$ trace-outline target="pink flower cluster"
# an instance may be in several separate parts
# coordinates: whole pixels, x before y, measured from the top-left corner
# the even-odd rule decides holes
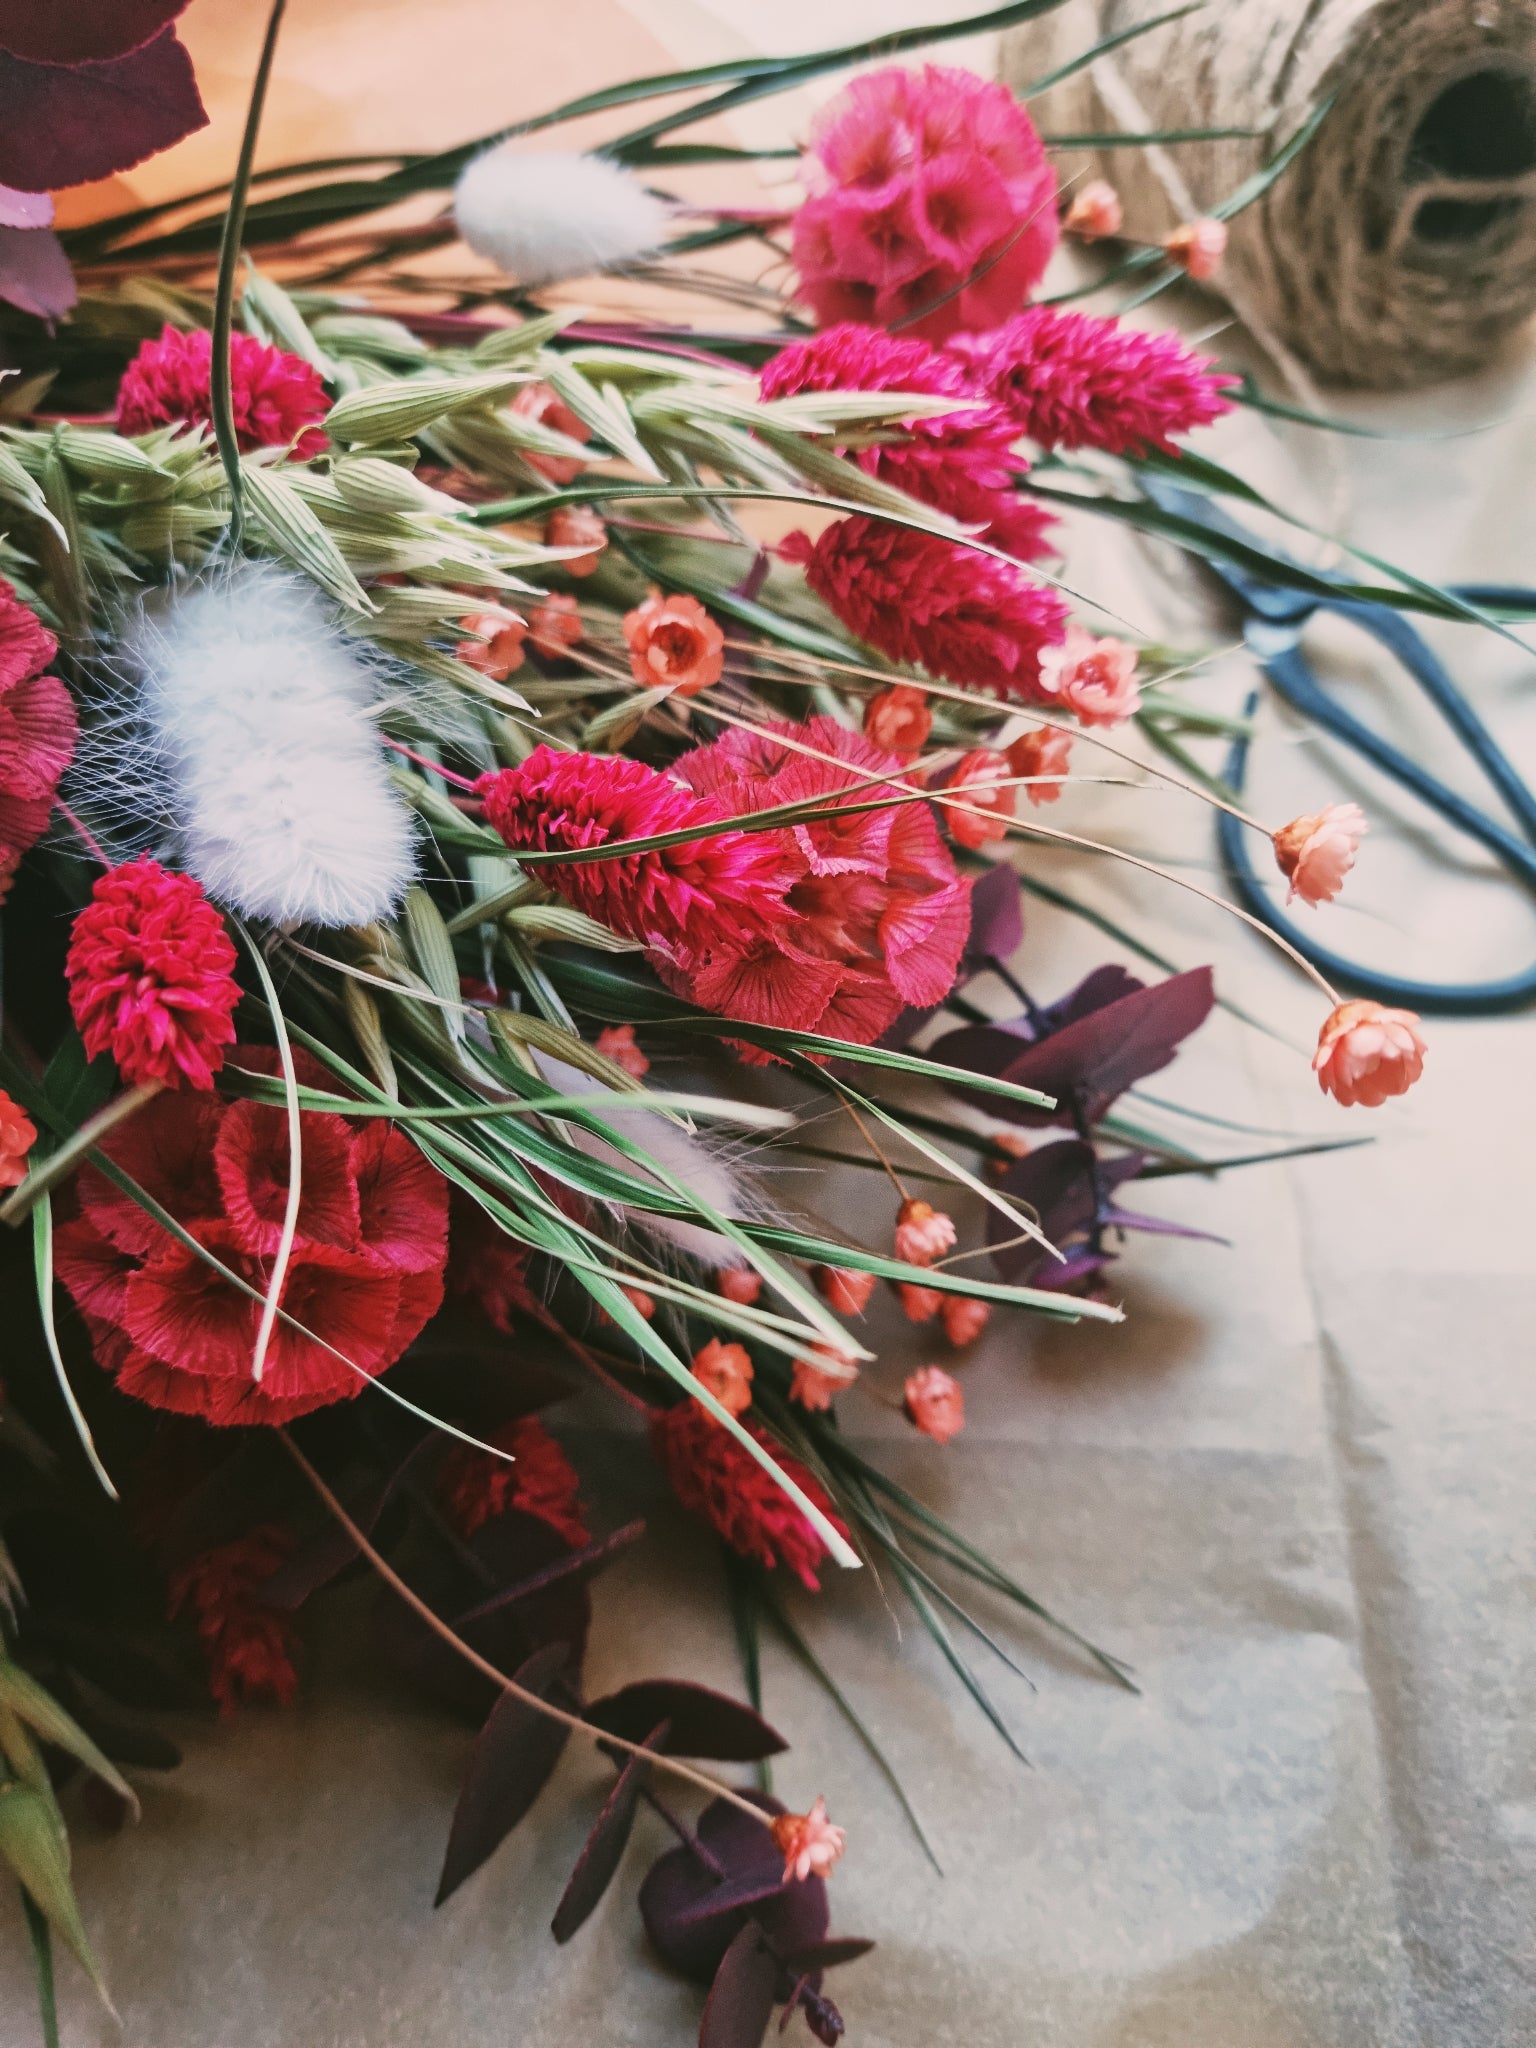
[[[294,443],[294,453],[303,460],[320,453],[328,443],[316,424],[330,408],[318,371],[304,359],[237,332],[230,342],[233,413],[241,451]],[[167,324],[158,339],[146,339],[124,373],[118,392],[117,423],[121,434],[138,435],[166,425],[211,423],[212,335],[205,329],[181,331]]]
[[[811,195],[794,218],[793,251],[803,295],[821,325],[860,319],[939,341],[954,331],[996,325],[1017,309],[1042,275],[1058,239],[1055,174],[1030,118],[1006,88],[963,70],[929,65],[915,70],[894,66],[854,80],[817,121],[801,173]]]
[[[71,694],[57,677],[44,673],[58,649],[55,638],[6,582],[0,580],[0,900],[4,895],[21,857],[41,836],[51,813],[59,781],[73,756],[77,737],[77,719]]]

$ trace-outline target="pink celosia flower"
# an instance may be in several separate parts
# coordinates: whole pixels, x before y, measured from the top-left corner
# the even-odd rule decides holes
[[[896,66],[857,78],[824,110],[815,125],[801,177],[811,195],[794,218],[793,250],[804,296],[823,325],[859,319],[933,339],[1005,319],[1038,283],[1057,240],[1054,173],[1031,121],[1007,89],[962,70],[927,65],[918,71]]]
[[[909,1264],[928,1266],[954,1246],[957,1232],[951,1218],[920,1198],[907,1198],[902,1203],[898,1214],[894,1239],[896,1257]]]
[[[1278,866],[1290,882],[1287,902],[1299,897],[1312,906],[1336,899],[1354,863],[1359,843],[1368,828],[1364,813],[1356,803],[1328,804],[1318,814],[1299,816],[1272,836]]]
[[[1176,336],[1147,334],[1109,318],[1039,306],[1026,309],[992,334],[958,337],[951,345],[988,392],[1010,410],[1016,429],[1045,448],[1095,447],[1120,455],[1139,454],[1149,447],[1172,451],[1175,439],[1231,410],[1224,391],[1239,380],[1212,374],[1209,359],[1194,355]]]
[[[8,692],[16,685],[41,673],[52,661],[57,651],[57,640],[32,610],[20,600],[11,584],[0,579],[0,693]]]
[[[904,1407],[909,1419],[917,1429],[940,1444],[946,1443],[964,1427],[964,1405],[962,1389],[953,1377],[941,1367],[928,1366],[907,1377],[904,1390]]]
[[[732,1416],[739,1416],[751,1405],[754,1370],[750,1356],[741,1344],[712,1338],[692,1358],[692,1372],[700,1382]]]
[[[588,440],[588,427],[562,401],[551,386],[541,381],[520,387],[509,409],[517,417],[548,428],[579,444]],[[533,468],[559,486],[571,483],[584,466],[580,459],[545,454],[529,450],[523,457]]]
[[[752,1305],[760,1298],[763,1285],[762,1275],[749,1266],[732,1266],[718,1269],[715,1275],[715,1287],[722,1297],[740,1305]]]
[[[730,830],[660,849],[586,862],[555,863],[541,868],[541,876],[567,900],[623,936],[660,950],[686,966],[785,917],[783,894],[788,882],[772,835]],[[482,777],[477,785],[490,823],[514,851],[586,848],[708,824],[732,814],[714,797],[699,794],[636,760],[539,748],[522,765]]]
[[[491,607],[464,617],[459,623],[461,631],[471,636],[458,642],[454,651],[458,660],[497,681],[503,681],[523,666],[525,658],[523,643],[528,634],[528,626],[519,616],[501,607]]]
[[[437,1476],[437,1492],[451,1521],[462,1536],[469,1538],[493,1518],[512,1510],[536,1515],[547,1522],[575,1549],[591,1541],[580,1500],[579,1477],[564,1451],[539,1418],[530,1414],[495,1432],[489,1439],[493,1447],[510,1455],[501,1459],[471,1445],[455,1445],[446,1456]]]
[[[807,1815],[785,1814],[773,1816],[771,1827],[775,1842],[785,1857],[784,1882],[803,1881],[813,1875],[825,1879],[845,1852],[846,1834],[843,1828],[830,1823],[824,1798],[819,1795]]]
[[[45,831],[61,777],[73,757],[78,734],[74,700],[61,680],[43,671],[56,653],[56,639],[4,581],[0,581],[0,901],[23,855]]]
[[[1418,1015],[1365,999],[1343,1003],[1330,1014],[1322,1029],[1312,1065],[1324,1093],[1333,1095],[1343,1106],[1380,1107],[1388,1098],[1403,1094],[1421,1077],[1427,1045],[1418,1028]]]
[[[933,722],[926,693],[910,685],[897,685],[876,695],[866,706],[862,728],[872,743],[900,757],[913,755],[921,751],[931,732]]]
[[[813,1345],[809,1354],[800,1356],[793,1361],[790,1397],[809,1411],[820,1412],[830,1408],[835,1395],[852,1384],[858,1375],[857,1363],[848,1351],[820,1339]]]
[[[1209,281],[1220,268],[1228,244],[1228,228],[1222,220],[1209,217],[1181,224],[1165,238],[1163,246],[1170,259],[1196,281]]]
[[[937,536],[858,514],[830,525],[812,545],[803,535],[791,535],[780,552],[805,564],[808,583],[853,634],[895,662],[919,666],[954,683],[1036,700],[1042,651],[1064,637],[1066,610],[1057,594],[1008,565]]]
[[[605,1026],[599,1033],[595,1042],[596,1051],[619,1065],[634,1079],[642,1079],[650,1070],[650,1061],[636,1040],[634,1026],[629,1023]]]
[[[561,507],[546,520],[543,538],[546,546],[559,548],[584,547],[591,551],[566,560],[561,565],[566,575],[579,579],[593,575],[599,566],[599,556],[607,544],[606,528],[601,518],[588,507]]]
[[[27,1156],[36,1139],[36,1129],[24,1110],[4,1090],[0,1090],[0,1190],[16,1187],[26,1178]]]
[[[895,1282],[894,1289],[904,1316],[913,1323],[929,1322],[939,1311],[945,1297],[940,1290],[910,1282]]]
[[[1011,774],[1017,777],[1046,778],[1065,776],[1068,772],[1072,742],[1071,735],[1056,728],[1041,726],[1030,730],[1011,743],[1006,753]],[[1062,786],[1058,780],[1030,781],[1025,786],[1025,793],[1033,805],[1053,803],[1060,798]]]
[[[542,654],[551,659],[561,659],[569,648],[578,645],[584,636],[577,600],[567,593],[555,593],[544,598],[534,610],[530,620],[529,637],[532,645]]]
[[[987,748],[969,751],[953,769],[945,785],[945,795],[961,800],[966,808],[946,804],[942,811],[951,836],[957,843],[973,850],[1007,837],[1007,822],[1015,814],[1015,790],[1006,784],[1011,770],[1005,756]]]
[[[1098,639],[1077,625],[1071,625],[1063,645],[1045,650],[1040,661],[1040,691],[1076,715],[1084,726],[1112,726],[1123,722],[1140,707],[1140,691],[1136,679],[1137,657],[1135,649],[1112,637]]]
[[[232,1017],[241,995],[233,976],[237,956],[220,917],[192,876],[170,873],[152,860],[142,858],[109,871],[95,882],[92,902],[76,916],[67,963],[71,1008],[90,1057],[110,1052],[124,1080],[135,1085],[151,1081],[209,1089],[235,1034]]]
[[[876,1275],[865,1271],[820,1266],[813,1269],[812,1277],[818,1292],[838,1314],[849,1316],[862,1314],[876,1288]]]
[[[206,1552],[171,1574],[168,1584],[168,1609],[171,1617],[190,1607],[208,1667],[209,1689],[225,1717],[232,1716],[238,1703],[267,1697],[283,1707],[293,1704],[299,1685],[293,1659],[297,1633],[292,1613],[264,1602],[260,1590],[292,1552],[295,1539],[279,1524],[268,1524]]]
[[[946,1337],[954,1348],[963,1348],[975,1341],[990,1319],[991,1309],[986,1302],[969,1297],[945,1295],[940,1313]]]
[[[314,424],[330,409],[318,370],[303,359],[237,331],[230,339],[232,410],[241,451],[294,443],[294,455],[303,460],[318,454],[327,446],[326,436]],[[117,426],[122,435],[139,435],[168,424],[211,424],[212,336],[205,328],[182,332],[167,324],[158,339],[145,340],[122,377],[117,400]]]
[[[718,682],[723,671],[724,633],[696,599],[687,595],[667,596],[657,593],[623,616],[622,625],[634,677],[645,687],[669,687],[679,696],[690,697]]]
[[[1087,242],[1119,235],[1123,222],[1123,207],[1115,188],[1103,180],[1093,180],[1082,187],[1073,198],[1063,220],[1064,230]]]
[[[691,1398],[653,1416],[651,1427],[652,1449],[680,1505],[704,1518],[734,1551],[768,1569],[784,1565],[809,1592],[820,1590],[816,1572],[828,1552],[821,1536],[767,1471]],[[844,1535],[848,1532],[817,1479],[750,1422],[742,1426],[773,1455],[780,1467]]]

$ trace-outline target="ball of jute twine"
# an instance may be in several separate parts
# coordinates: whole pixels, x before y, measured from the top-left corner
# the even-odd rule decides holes
[[[1127,236],[1155,242],[1179,222],[1207,213],[1254,175],[1325,97],[1333,103],[1317,135],[1264,196],[1233,221],[1227,259],[1216,284],[1261,341],[1302,360],[1328,383],[1406,390],[1481,367],[1501,340],[1536,312],[1536,0],[1221,0],[1127,42],[1030,103],[1047,134],[1134,133],[1216,127],[1253,129],[1251,137],[1064,154],[1061,172],[1106,178],[1121,193]],[[1003,38],[1002,76],[1019,93],[1095,43],[1167,11],[1168,0],[1071,0],[1066,7]]]

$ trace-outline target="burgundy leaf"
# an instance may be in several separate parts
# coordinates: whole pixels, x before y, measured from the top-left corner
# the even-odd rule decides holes
[[[759,2048],[772,2015],[779,1966],[755,1923],[748,1922],[732,1941],[720,1963],[706,2003],[699,2034],[699,2048]]]
[[[502,1693],[475,1742],[456,1805],[434,1905],[441,1905],[466,1878],[479,1868],[529,1810],[555,1768],[569,1735],[569,1729],[507,1691]],[[528,1690],[544,1696],[559,1678],[568,1660],[565,1645],[556,1643],[536,1651],[514,1674],[516,1681]]]
[[[263,1603],[293,1612],[359,1555],[354,1539],[334,1519],[328,1519],[311,1540],[294,1552],[258,1590]],[[437,1431],[429,1431],[388,1475],[372,1479],[346,1502],[348,1515],[364,1535],[370,1535],[390,1501],[411,1476],[442,1453],[443,1440]]]
[[[643,1519],[637,1519],[605,1537],[555,1559],[498,1592],[458,1618],[453,1624],[457,1633],[493,1614],[508,1604],[526,1600],[567,1579],[584,1581],[606,1566],[620,1552],[644,1536],[646,1525]],[[629,1739],[640,1739],[638,1732]],[[623,1735],[629,1730],[614,1730]]]
[[[1138,993],[1148,986],[1146,982],[1116,964],[1107,964],[1091,972],[1076,988],[1041,1011],[1039,1036],[1056,1031],[1126,996]]]
[[[995,864],[974,885],[971,895],[971,926],[964,957],[967,969],[974,973],[991,958],[1006,963],[1021,945],[1023,937],[1022,889],[1016,872],[1007,864]]]
[[[648,1935],[660,1955],[695,1982],[709,1984],[728,1945],[748,1917],[759,1922],[781,1954],[805,1948],[825,1938],[829,1920],[825,1882],[816,1876],[801,1882],[784,1882],[782,1856],[770,1833],[733,1804],[716,1799],[699,1816],[697,1844],[669,1850],[652,1867],[641,1886],[639,1904]],[[785,1811],[782,1803],[763,1793],[751,1792],[743,1796],[769,1816]],[[793,1982],[786,1970],[780,1996],[788,1998]],[[747,1889],[759,1890],[756,1900],[741,1902]],[[705,1903],[711,1894],[720,1894],[714,1911]]]
[[[784,1960],[793,1968],[802,1972],[832,1968],[858,1959],[873,1950],[875,1943],[867,1938],[844,1937],[827,1939],[785,1956]]]
[[[786,1886],[781,1867],[777,1865],[763,1873],[720,1883],[689,1906],[678,1908],[675,1925],[683,1929],[716,1919],[744,1908],[756,1907],[775,1897]]]
[[[787,1750],[788,1742],[750,1707],[702,1686],[681,1680],[638,1681],[589,1705],[585,1717],[607,1732],[638,1741],[645,1730],[665,1718],[670,1725],[664,1753],[736,1762],[755,1761]]]
[[[56,190],[125,171],[207,124],[189,56],[169,27],[141,48],[108,62],[71,66],[32,63],[0,51],[0,181],[27,191]]]
[[[49,228],[25,229],[0,225],[0,299],[36,317],[51,322],[70,310],[76,302],[76,287],[71,267],[58,236]]]
[[[183,12],[189,0],[5,0],[0,9],[0,49],[35,63],[67,66],[122,57],[153,39]]]
[[[630,1836],[638,1802],[651,1774],[650,1757],[632,1754],[625,1764],[588,1837],[552,1920],[551,1930],[557,1943],[568,1942],[595,1909],[615,1874]],[[664,1720],[647,1735],[642,1748],[655,1752],[664,1744],[668,1726]]]
[[[1058,1250],[1066,1252],[1072,1239],[1089,1229],[1095,1218],[1094,1152],[1090,1146],[1076,1139],[1056,1141],[1036,1149],[1010,1165],[1000,1184],[1008,1197],[1033,1209],[1047,1238]],[[1082,1276],[1080,1268],[1070,1272],[1043,1247],[1031,1241],[1007,1244],[1017,1233],[998,1212],[989,1212],[987,1223],[989,1241],[999,1248],[992,1254],[999,1273],[1014,1284],[1032,1284],[1055,1288]],[[1099,1163],[1099,1193],[1107,1201],[1121,1184],[1137,1175],[1145,1161],[1141,1154]]]

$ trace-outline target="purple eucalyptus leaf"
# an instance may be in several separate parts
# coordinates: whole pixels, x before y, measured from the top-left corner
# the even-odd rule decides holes
[[[651,1765],[649,1756],[631,1754],[627,1760],[590,1833],[552,1920],[551,1931],[557,1943],[567,1943],[593,1912],[611,1882],[628,1843],[639,1799],[649,1780]],[[668,1725],[664,1720],[647,1734],[641,1747],[654,1753],[665,1743]]]
[[[5,0],[0,7],[0,50],[39,64],[70,66],[119,58],[143,46],[176,20],[187,6],[189,0]]]
[[[74,274],[59,237],[49,228],[24,229],[0,225],[0,299],[50,324],[74,308],[77,296]]]
[[[734,1762],[756,1761],[784,1751],[789,1746],[783,1737],[749,1706],[700,1685],[685,1681],[653,1680],[634,1683],[588,1705],[586,1718],[607,1732],[638,1741],[646,1729],[665,1719],[669,1724],[664,1753]]]
[[[726,1949],[748,1915],[762,1925],[775,1947],[784,1955],[825,1939],[829,1922],[825,1882],[819,1878],[787,1883],[783,1879],[783,1860],[770,1832],[727,1801],[715,1800],[699,1816],[697,1846],[685,1846],[666,1852],[647,1874],[640,1891],[640,1909],[649,1936],[659,1955],[697,1983],[709,1983]],[[782,1803],[763,1793],[751,1792],[744,1796],[768,1816],[785,1812]],[[746,1904],[729,1902],[760,1886],[756,1901]],[[787,1998],[793,1983],[786,1970],[780,1996]],[[706,1902],[718,1893],[720,1904],[713,1912]]]
[[[1212,1232],[1202,1230],[1167,1219],[1125,1210],[1110,1202],[1105,1208],[1102,1220],[1108,1225],[1123,1230],[1132,1230],[1147,1234],[1175,1237],[1229,1246],[1230,1240]]]
[[[876,1947],[874,1941],[866,1938],[843,1937],[827,1939],[786,1955],[784,1959],[789,1966],[801,1972],[831,1968],[859,1959]]]
[[[464,1880],[479,1868],[530,1809],[555,1768],[571,1731],[508,1691],[502,1693],[475,1742],[456,1805],[434,1905],[441,1905]],[[513,1673],[517,1683],[542,1697],[556,1684],[568,1662],[564,1644],[551,1644],[539,1650]]]
[[[44,192],[24,192],[0,185],[0,226],[21,229],[34,229],[51,227],[54,216],[54,202],[51,194]]]
[[[976,972],[990,960],[1009,961],[1023,941],[1022,887],[1013,868],[1001,863],[992,865],[971,891],[971,926],[962,971]]]
[[[566,1580],[585,1582],[645,1534],[645,1520],[637,1519],[609,1535],[553,1559],[506,1586],[457,1618],[453,1625],[458,1633],[485,1620],[511,1604],[527,1601]],[[628,1735],[628,1730],[613,1731]],[[628,1739],[640,1739],[637,1733]]]
[[[258,1590],[258,1597],[266,1604],[291,1612],[348,1566],[359,1553],[355,1541],[341,1525],[329,1517],[312,1539],[293,1553]],[[435,1431],[428,1433],[389,1474],[374,1478],[351,1495],[346,1503],[348,1515],[364,1535],[370,1535],[387,1505],[409,1478],[442,1452],[443,1440]]]
[[[772,2015],[775,1991],[780,1972],[779,1964],[764,1941],[761,1929],[750,1920],[732,1940],[717,1970],[704,2011],[699,2034],[699,2048],[760,2048]]]
[[[1120,999],[1140,992],[1148,986],[1146,982],[1116,964],[1107,964],[1090,973],[1076,988],[1041,1011],[1042,1036],[1060,1029]]]
[[[1000,1212],[988,1211],[987,1230],[998,1272],[1011,1283],[1062,1288],[1097,1267],[1084,1267],[1074,1256],[1072,1240],[1087,1232],[1094,1222],[1097,1199],[1109,1201],[1119,1186],[1137,1176],[1145,1162],[1143,1154],[1132,1154],[1099,1163],[1097,1191],[1094,1178],[1095,1155],[1089,1144],[1075,1140],[1059,1140],[1037,1148],[1011,1164],[999,1184],[1012,1201],[1033,1209],[1048,1240],[1069,1258],[1065,1265],[1036,1242],[1008,1243],[1017,1234]]]
[[[33,63],[0,51],[0,181],[26,191],[56,190],[123,172],[208,124],[189,57],[173,28],[166,28],[141,48],[107,62],[71,66]]]

